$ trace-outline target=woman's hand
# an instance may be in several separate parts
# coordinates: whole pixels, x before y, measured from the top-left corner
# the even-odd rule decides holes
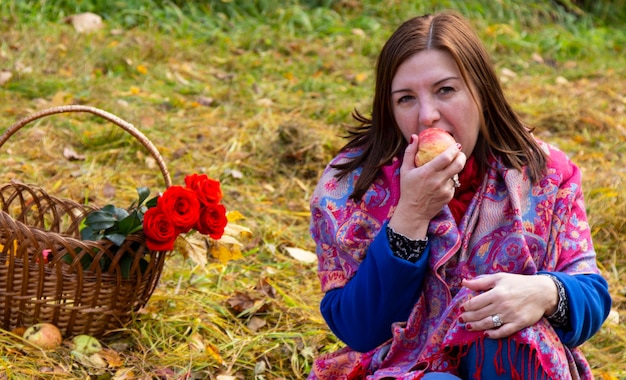
[[[461,306],[462,314],[460,315],[461,321],[465,323],[468,330],[477,331],[485,331],[486,336],[493,339],[505,338],[521,330],[538,322],[541,318],[554,312],[558,302],[558,292],[553,280],[546,276],[536,275],[524,275],[505,273],[499,273],[480,276],[474,279],[462,281],[462,285],[480,294],[467,301]],[[503,324],[497,327],[498,317]]]
[[[419,167],[415,166],[415,156],[417,152],[418,139],[416,134],[411,136],[411,140],[405,151],[403,162],[400,171],[400,198],[396,210],[389,223],[395,231],[413,239],[423,239],[426,235],[428,224],[454,196],[455,188],[452,178],[462,170],[466,161],[466,156],[461,150],[459,145],[453,145],[431,161]]]

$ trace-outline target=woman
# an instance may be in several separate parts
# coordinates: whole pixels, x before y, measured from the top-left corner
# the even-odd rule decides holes
[[[371,119],[356,112],[357,127],[351,130],[348,142],[324,172],[311,201],[311,233],[317,245],[319,276],[324,294],[320,310],[331,329],[347,346],[316,359],[309,379],[459,379],[593,379],[589,366],[577,347],[596,333],[609,313],[611,302],[607,284],[599,273],[584,206],[580,171],[561,151],[535,138],[506,101],[486,49],[465,19],[452,11],[410,19],[400,26],[385,44],[378,59],[376,85]],[[428,163],[417,167],[414,160],[419,142],[418,133],[431,127],[448,131],[458,142]]]

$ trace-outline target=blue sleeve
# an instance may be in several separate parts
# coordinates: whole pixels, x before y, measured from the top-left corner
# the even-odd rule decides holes
[[[554,328],[564,345],[571,347],[575,347],[580,345],[590,338],[598,331],[609,314],[612,303],[607,281],[600,274],[587,274],[571,275],[560,272],[538,272],[552,274],[559,279],[562,283],[566,292],[569,305],[569,325],[562,328]]]
[[[371,244],[355,275],[344,287],[331,290],[326,293],[321,302],[321,312],[331,330],[336,336],[353,349],[360,352],[370,351],[392,337],[391,324],[395,322],[406,321],[421,291],[421,285],[428,266],[429,244],[416,263],[412,263],[394,256],[388,242],[385,225]]]

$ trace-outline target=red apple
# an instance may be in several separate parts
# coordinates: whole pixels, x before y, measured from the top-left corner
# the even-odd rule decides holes
[[[44,350],[51,350],[59,347],[62,342],[62,336],[60,330],[54,325],[50,323],[39,323],[32,326],[28,327],[24,333],[24,339]]]
[[[415,158],[415,162],[416,166],[420,166],[430,161],[449,147],[457,143],[450,133],[438,128],[429,128],[422,131],[418,136],[418,151]]]

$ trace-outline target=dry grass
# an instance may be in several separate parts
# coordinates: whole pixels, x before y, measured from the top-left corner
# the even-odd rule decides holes
[[[105,369],[73,357],[69,344],[54,352],[42,353],[0,332],[0,368],[5,368],[5,378],[125,379],[142,378],[299,379],[305,377],[315,356],[342,346],[325,325],[317,309],[321,298],[315,265],[296,261],[284,248],[315,249],[308,235],[308,200],[323,167],[340,146],[341,127],[354,107],[365,108],[369,101],[373,55],[393,23],[382,11],[366,19],[355,4],[355,14],[342,16],[364,29],[355,31],[327,15],[327,29],[344,27],[337,33],[295,34],[274,25],[233,25],[229,34],[210,29],[185,37],[146,26],[120,32],[111,27],[91,35],[76,35],[69,25],[51,23],[45,26],[10,24],[0,28],[0,69],[12,72],[12,79],[0,87],[0,130],[32,111],[65,103],[82,103],[105,109],[135,124],[154,142],[164,156],[175,184],[192,172],[204,172],[223,181],[226,206],[246,216],[238,223],[253,230],[251,237],[242,238],[244,258],[224,264],[212,260],[203,268],[175,253],[168,259],[159,287],[137,321],[102,338],[110,354]],[[624,308],[626,229],[626,204],[623,187],[626,176],[626,74],[597,62],[581,60],[577,67],[558,60],[555,65],[536,63],[526,50],[512,60],[500,35],[492,47],[509,95],[526,120],[537,127],[537,134],[567,151],[583,168],[587,204],[600,266],[610,284],[617,312]],[[111,201],[103,192],[106,183],[115,187],[115,204],[132,200],[139,185],[161,188],[164,182],[153,162],[130,136],[88,115],[58,115],[33,124],[18,133],[0,151],[2,181],[14,178],[37,184],[54,193],[77,199],[89,199],[101,205]],[[626,378],[625,324],[607,325],[583,347],[598,377]],[[61,154],[67,146],[86,156],[86,161],[68,162]],[[235,295],[250,302],[244,310],[234,310],[230,301]],[[305,17],[289,7],[285,23]],[[518,76],[506,74],[505,68],[513,70]]]

